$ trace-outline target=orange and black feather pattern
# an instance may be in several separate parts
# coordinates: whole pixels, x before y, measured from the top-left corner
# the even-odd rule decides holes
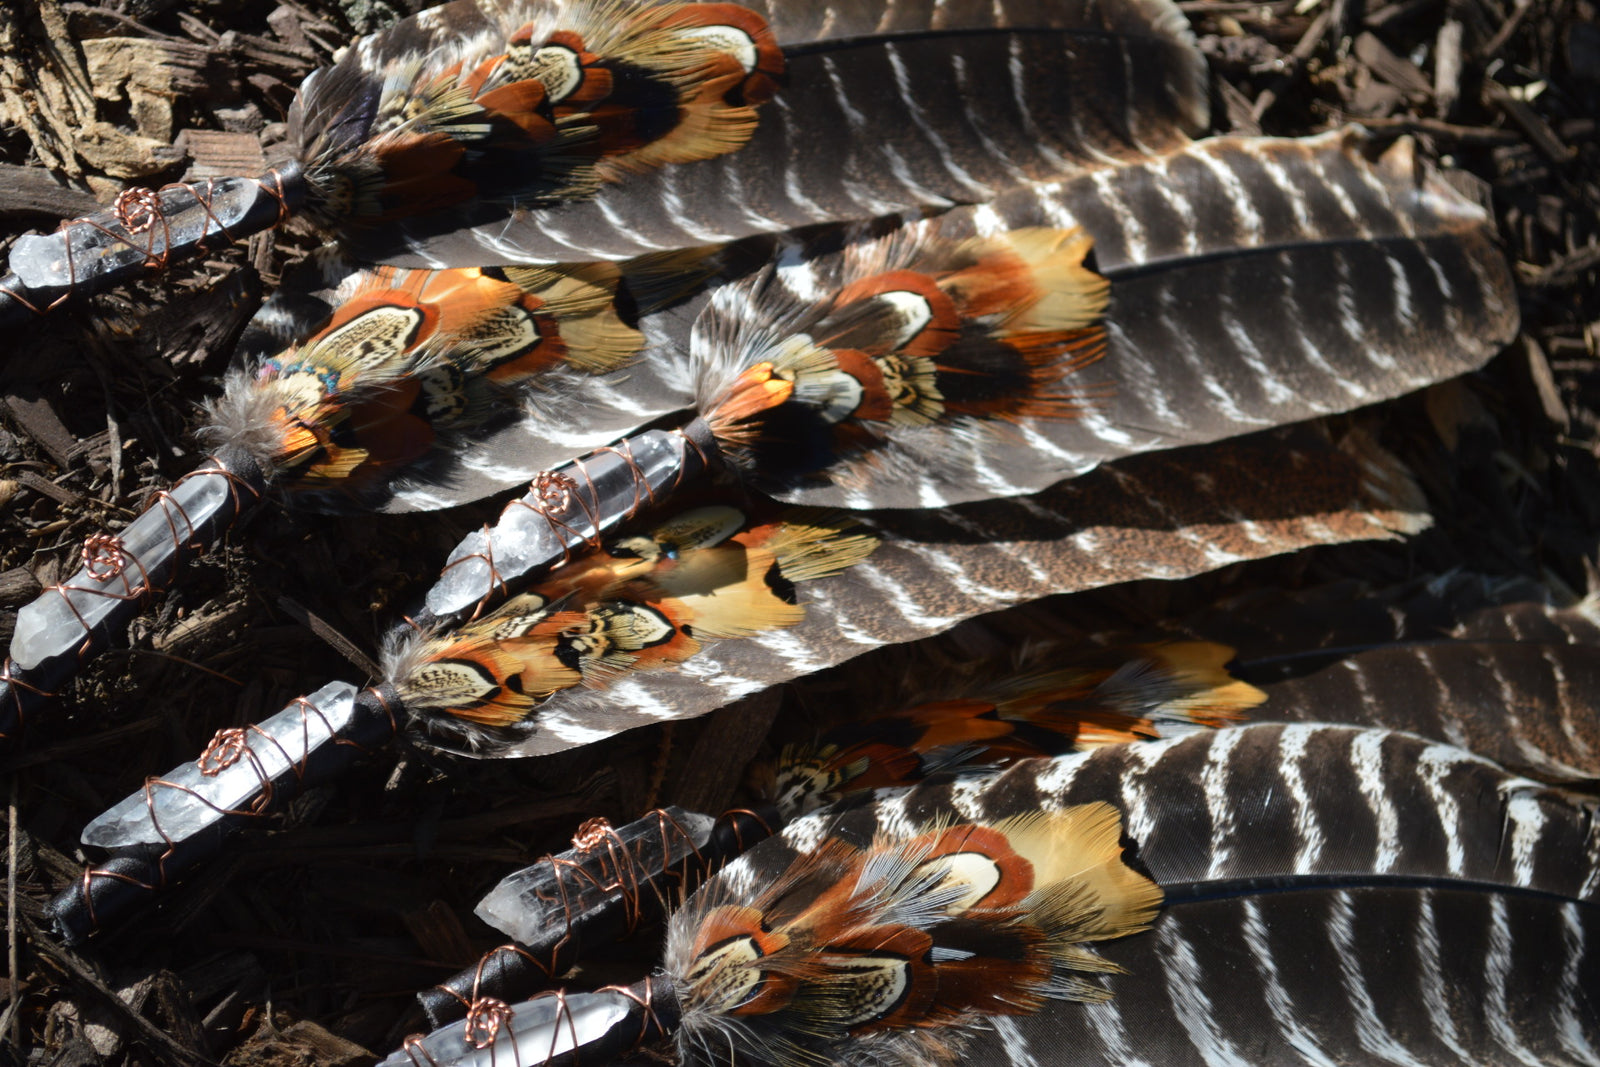
[[[412,48],[404,30],[363,41],[339,65],[308,78],[289,119],[313,191],[306,215],[319,226],[369,228],[478,201],[518,210],[583,197],[630,171],[711,158],[740,148],[755,127],[755,107],[771,98],[784,74],[784,59],[761,15],[737,5],[593,0],[578,3],[504,5],[476,32],[438,48]],[[448,21],[453,13],[446,8],[409,27],[420,43],[431,35],[429,22]]]
[[[671,920],[664,965],[683,1013],[677,1047],[687,1062],[951,1062],[983,1016],[1031,1015],[1053,1000],[1101,1001],[1107,994],[1084,976],[1115,970],[1087,946],[1147,929],[1163,899],[1156,884],[1123,862],[1120,815],[1110,805],[1098,803],[984,823],[921,826],[908,833],[877,838],[865,849],[831,838],[759,883],[736,865],[704,886]]]
[[[354,273],[341,286],[342,300],[304,340],[271,357],[249,360],[228,378],[225,395],[212,406],[211,438],[245,445],[283,487],[300,491],[335,491],[357,497],[404,471],[448,464],[456,452],[497,425],[545,402],[562,402],[572,382],[621,368],[639,352],[643,335],[625,322],[617,306],[622,271],[610,263],[572,267],[458,269],[431,271],[380,267]]]
[[[1109,649],[1076,666],[1031,670],[887,714],[842,724],[811,741],[785,745],[777,761],[756,766],[752,775],[757,791],[791,818],[836,801],[847,792],[914,783],[940,770],[969,766],[999,767],[1021,758],[1058,755],[1105,745],[1179,735],[1192,729],[1225,726],[1266,700],[1266,693],[1227,672],[1233,649],[1209,642],[1187,641]]]
[[[542,700],[557,691],[579,685],[602,689],[627,673],[671,668],[697,654],[706,639],[746,637],[795,625],[806,616],[795,586],[842,571],[870,555],[878,542],[840,514],[795,508],[768,519],[720,504],[686,511],[644,533],[621,538],[554,571],[543,581],[490,614],[446,634],[424,637],[390,651],[387,671],[406,705],[449,732],[452,725],[473,739],[472,726],[503,730],[525,723]]]
[[[701,414],[732,459],[755,478],[778,483],[823,473],[844,485],[892,440],[916,437],[932,442],[945,433],[1003,432],[1005,423],[1023,419],[1069,419],[1105,396],[1103,387],[1073,385],[1072,377],[1105,354],[1108,283],[1085,265],[1093,242],[1079,229],[1023,228],[992,236],[956,240],[938,237],[928,224],[913,224],[892,235],[850,247],[837,286],[819,298],[799,301],[767,271],[717,292],[696,326],[691,346],[707,372]]]

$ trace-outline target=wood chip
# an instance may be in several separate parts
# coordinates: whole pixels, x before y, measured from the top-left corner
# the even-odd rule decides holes
[[[228,52],[242,64],[255,68],[262,68],[298,79],[319,65],[315,54],[308,49],[302,50],[269,39],[230,30],[219,39],[218,47]]]
[[[50,498],[59,503],[70,506],[82,505],[84,499],[82,495],[60,486],[31,471],[23,471],[18,474],[17,481],[23,486]]]
[[[1259,94],[1252,109],[1251,116],[1257,124],[1278,99],[1280,94],[1293,83],[1305,61],[1314,54],[1332,23],[1333,12],[1325,8],[1316,17],[1299,40],[1287,60],[1288,72]]]
[[[1419,103],[1428,100],[1432,94],[1432,86],[1416,65],[1394,53],[1373,33],[1363,31],[1354,41],[1354,52],[1357,59],[1367,66],[1377,78],[1401,91],[1411,100]]]
[[[155,651],[177,655],[187,655],[196,650],[202,650],[212,646],[241,626],[242,622],[253,614],[253,606],[245,601],[233,601],[214,607],[208,606],[196,611],[169,629],[156,634],[151,641],[151,646]]]
[[[42,168],[0,163],[0,217],[37,214],[59,219],[70,219],[96,211],[100,207],[92,194],[64,185],[48,171]]]
[[[1253,136],[1261,134],[1260,122],[1254,117],[1252,101],[1229,82],[1219,79],[1216,84],[1225,107],[1230,133]]]
[[[65,468],[70,466],[72,453],[77,441],[58,416],[48,400],[36,394],[13,394],[5,398],[6,405],[19,427],[43,449],[47,452],[59,467]]]
[[[1524,334],[1518,339],[1531,386],[1537,399],[1539,410],[1551,424],[1564,430],[1570,427],[1569,414],[1543,349],[1533,337]]]
[[[200,95],[237,95],[240,85],[227,66],[216,61],[215,51],[194,43],[134,37],[108,37],[82,42],[96,98],[113,102],[128,101],[140,135],[170,141],[173,134],[172,100],[182,97]]]
[[[210,130],[186,129],[177,136],[176,144],[192,161],[185,180],[260,174],[266,170],[267,162],[258,137],[252,133],[236,133]]]
[[[43,588],[27,567],[15,567],[0,573],[0,604],[8,606],[18,606],[32,600],[42,592]]]
[[[1484,92],[1486,99],[1499,108],[1526,133],[1529,139],[1539,151],[1558,164],[1565,164],[1577,157],[1577,150],[1563,143],[1552,127],[1526,102],[1514,96],[1503,86],[1489,79],[1485,79]]]

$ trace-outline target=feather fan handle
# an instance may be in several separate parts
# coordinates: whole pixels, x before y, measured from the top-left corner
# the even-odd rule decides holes
[[[979,685],[960,685],[929,701],[886,715],[843,723],[814,740],[786,745],[776,762],[756,766],[752,773],[758,792],[791,818],[839,800],[847,792],[917,782],[940,769],[1003,765],[1020,758],[1085,750],[1102,745],[1152,738],[1232,721],[1267,699],[1266,693],[1231,676],[1224,666],[1232,657],[1231,648],[1202,642],[1108,649],[1093,662],[1073,667],[1031,671]]]
[[[1099,804],[991,823],[925,827],[911,834],[880,838],[863,850],[835,841],[801,857],[755,892],[744,892],[717,875],[671,919],[664,966],[682,1015],[677,1047],[685,1063],[714,1062],[729,1050],[756,1063],[779,1063],[824,1058],[882,1062],[944,1061],[938,1050],[959,1046],[984,1015],[1029,1015],[1051,999],[1095,1000],[1104,994],[1079,976],[1108,969],[1085,945],[1138,933],[1153,921],[1162,896],[1155,884],[1122,862],[1120,817],[1110,805]]]
[[[603,689],[626,674],[672,667],[696,655],[707,639],[745,637],[796,625],[806,615],[795,586],[841,572],[869,556],[879,543],[844,516],[791,511],[769,521],[723,505],[687,511],[641,535],[625,537],[558,569],[493,612],[448,633],[403,641],[388,650],[385,669],[402,701],[427,722],[474,739],[475,727],[490,730],[486,744],[526,724],[539,704],[558,691],[581,685]]]

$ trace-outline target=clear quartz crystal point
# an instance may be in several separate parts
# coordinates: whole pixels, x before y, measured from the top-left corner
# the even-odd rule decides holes
[[[653,430],[635,436],[613,449],[599,451],[554,472],[571,480],[567,504],[563,508],[557,495],[536,488],[508,506],[492,529],[473,531],[451,554],[442,573],[426,595],[426,606],[436,617],[445,617],[468,609],[491,594],[499,583],[508,582],[533,570],[558,564],[571,552],[619,525],[641,504],[683,478],[686,443],[681,433]]]
[[[466,1020],[450,1024],[414,1042],[413,1047],[395,1052],[378,1067],[503,1067],[543,1064],[560,1056],[571,1056],[580,1048],[600,1040],[614,1027],[625,1020],[637,1005],[620,992],[604,992],[542,997],[515,1005],[492,1039],[479,1048],[469,1037]]]
[[[163,585],[173,572],[181,546],[193,536],[193,532],[227,503],[236,489],[228,473],[194,473],[181,481],[117,535],[127,562],[114,573],[102,567],[100,579],[81,569],[58,590],[50,590],[20,610],[9,652],[17,667],[30,671],[49,659],[67,655],[83,643],[88,631],[104,623],[115,611],[129,611],[127,602],[153,587]]]
[[[523,945],[535,945],[546,931],[565,926],[569,920],[564,899],[552,882],[553,865],[546,859],[508,875],[482,898],[474,912],[479,918]],[[665,810],[675,829],[683,832],[664,835],[656,820],[647,815],[640,821],[649,824],[644,836],[652,845],[667,836],[673,851],[659,859],[660,869],[669,869],[683,862],[690,854],[706,845],[716,820],[710,816],[673,807]],[[637,823],[618,831],[625,834]]]
[[[263,780],[274,780],[304,762],[308,754],[331,742],[352,722],[356,687],[344,682],[331,683],[242,733],[250,751],[229,762],[215,758],[184,763],[97,817],[85,827],[80,839],[86,845],[110,849],[178,843],[226,818],[228,812],[247,810],[263,791]]]

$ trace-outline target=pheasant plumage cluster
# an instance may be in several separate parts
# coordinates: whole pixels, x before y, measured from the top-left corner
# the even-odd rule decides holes
[[[466,503],[530,482],[496,524],[463,540],[420,605],[390,632],[378,685],[330,684],[134,794],[84,831],[109,856],[53,905],[63,932],[86,937],[206,858],[233,829],[406,729],[426,744],[483,758],[540,755],[728,705],[739,697],[1032,600],[1142,577],[1174,578],[1320,543],[1402,536],[1428,521],[1409,473],[1357,425],[1310,424],[1478,367],[1515,333],[1517,302],[1485,214],[1401,143],[1350,130],[1301,141],[1202,135],[1208,127],[1204,62],[1168,0],[655,4],[641,0],[454,0],[355,44],[297,94],[275,194],[284,215],[328,241],[252,322],[205,434],[215,451],[183,488],[183,536],[163,503],[122,532],[138,569],[98,561],[23,611],[1,688],[17,713],[36,711],[138,600],[126,574],[165,576],[260,498],[327,510],[416,511]],[[659,971],[631,986],[504,1004],[537,978],[522,964],[483,964],[425,1006],[444,1027],[397,1052],[390,1063],[574,1063],[672,1039],[680,1062],[942,1064],[1003,1052],[1013,1063],[1072,1062],[1087,1048],[1122,1062],[1247,1062],[1183,924],[1241,928],[1273,1023],[1308,1063],[1398,1061],[1383,1023],[1357,1019],[1352,1060],[1317,1021],[1286,1018],[1290,899],[1315,912],[1353,1011],[1375,1014],[1351,931],[1358,912],[1431,908],[1491,886],[1501,927],[1564,921],[1568,960],[1557,978],[1520,959],[1494,973],[1547,985],[1564,1012],[1593,966],[1593,849],[1561,852],[1588,809],[1446,746],[1457,734],[1382,708],[1356,726],[1239,724],[1277,707],[1268,668],[1252,674],[1206,632],[1145,635],[1094,651],[1064,639],[1021,647],[1003,673],[924,685],[920,697],[805,724],[750,772],[759,811],[732,822],[681,812],[575,850],[485,899],[550,980],[626,908],[674,905]],[[1510,870],[1479,854],[1499,815],[1471,805],[1496,790],[1516,795]],[[1330,838],[1354,796],[1373,814],[1375,848]],[[1444,1045],[1487,1062],[1446,1009],[1428,1007]],[[1394,795],[1425,787],[1444,829],[1397,809]],[[1576,1061],[1594,1027],[1558,1030]]]

